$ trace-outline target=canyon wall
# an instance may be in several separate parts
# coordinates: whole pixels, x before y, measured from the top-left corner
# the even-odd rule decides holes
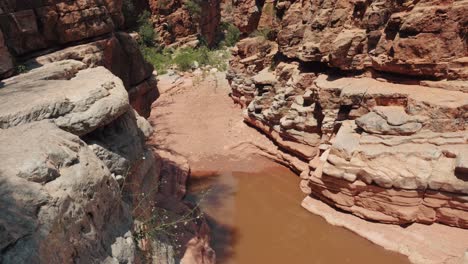
[[[191,0],[187,1],[177,0],[150,0],[149,3],[153,21],[159,38],[162,43],[168,46],[189,46],[194,47],[198,45],[201,37],[210,47],[215,44],[218,32],[218,27],[221,19],[220,6],[220,1],[214,0]]]
[[[301,189],[311,196],[322,200],[333,206],[363,218],[388,223],[400,224],[437,222],[468,229],[468,164],[467,112],[468,108],[468,52],[466,15],[468,8],[468,1],[351,1],[331,0],[319,1],[274,1],[275,12],[257,12],[258,21],[278,21],[280,26],[274,29],[276,36],[248,38],[240,41],[233,51],[228,78],[232,87],[232,98],[245,107],[245,121],[266,134],[284,150],[300,160],[284,161],[301,175]],[[251,10],[249,1],[237,3],[247,10]]]
[[[184,159],[145,142],[152,132],[151,124],[143,118],[149,116],[151,105],[158,97],[157,82],[151,65],[144,60],[133,35],[118,30],[124,23],[120,1],[89,0],[85,1],[1,1],[0,6],[0,151],[0,263],[174,263],[182,259],[189,259],[188,263],[214,263],[214,254],[209,245],[209,231],[205,221],[192,206],[181,202],[185,192],[185,182],[189,174],[189,167]],[[181,219],[187,223],[180,229],[169,225],[161,231],[161,226]]]

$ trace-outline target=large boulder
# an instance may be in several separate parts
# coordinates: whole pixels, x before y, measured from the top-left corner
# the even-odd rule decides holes
[[[77,60],[86,64],[86,67],[94,67],[103,66],[122,80],[129,94],[129,99],[132,106],[142,116],[148,117],[151,110],[151,104],[156,100],[159,95],[157,88],[157,82],[153,72],[153,66],[144,60],[134,36],[124,32],[116,32],[113,36],[84,44],[73,46],[57,51],[28,60],[26,64],[29,67],[35,67],[63,60]]]
[[[0,128],[7,128],[23,124],[46,119],[50,119],[63,129],[78,135],[84,135],[103,125],[110,123],[129,109],[128,95],[121,80],[102,67],[80,70],[86,67],[82,62],[69,60],[49,64],[26,73],[4,80],[3,86],[0,90]]]
[[[93,263],[106,260],[115,263],[119,263],[118,259],[126,258],[114,249],[120,240],[130,242],[125,243],[133,258],[135,247],[129,232],[132,225],[131,213],[121,199],[119,186],[105,165],[79,137],[59,129],[52,121],[41,121],[0,130],[0,144],[9,147],[0,149],[0,206],[2,213],[0,219],[0,247],[2,252],[0,259],[1,263],[64,263],[68,262],[85,263]]]

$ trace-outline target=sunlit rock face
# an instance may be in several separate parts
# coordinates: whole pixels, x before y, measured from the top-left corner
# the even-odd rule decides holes
[[[168,213],[170,219],[178,219],[194,209],[181,200],[185,192],[185,182],[189,173],[189,167],[183,159],[179,160],[148,145],[146,141],[152,132],[151,125],[143,118],[149,116],[152,104],[158,96],[156,74],[150,64],[144,60],[134,34],[117,31],[123,26],[122,1],[4,1],[0,3],[0,140],[3,147],[0,152],[2,158],[0,172],[0,207],[3,213],[0,217],[0,263],[30,263],[145,263],[153,259],[163,263],[173,263],[183,258],[190,258],[195,263],[214,263],[215,257],[209,245],[209,230],[203,217],[187,223],[187,227],[179,232],[178,248],[170,241],[161,236],[150,235],[146,222],[154,218],[153,210],[160,209]]]
[[[2,214],[0,221],[2,236],[1,242],[2,254],[0,259],[4,263],[30,262],[35,263],[60,263],[72,261],[80,263],[91,263],[97,258],[118,263],[118,259],[132,261],[135,256],[135,247],[132,236],[132,215],[129,207],[122,199],[119,185],[110,169],[80,137],[91,133],[100,127],[114,122],[131,109],[122,81],[104,68],[86,69],[84,63],[69,60],[54,63],[3,81],[0,97],[2,101],[0,139],[3,147],[1,153],[0,185]],[[127,247],[126,251],[112,250]]]
[[[468,8],[466,3],[454,1],[445,2],[437,1],[402,2],[386,1],[371,2],[321,1],[275,1],[276,18],[280,23],[275,36],[250,38],[240,41],[234,49],[228,76],[232,89],[232,98],[245,107],[245,120],[268,135],[286,151],[301,159],[303,163],[293,167],[301,174],[303,191],[334,206],[363,218],[389,223],[402,224],[415,222],[428,223],[437,222],[468,229],[468,177],[466,169],[468,92],[466,59],[468,55],[463,14]]]
[[[291,58],[295,58],[305,62],[313,61],[326,63],[330,66],[346,70],[362,70],[368,68],[388,72],[430,78],[466,79],[468,75],[466,64],[467,50],[465,22],[468,5],[462,1],[375,1],[371,2],[359,1],[327,1],[317,2],[304,0],[302,1],[291,1],[284,13],[278,35],[278,43],[283,54]]]
[[[0,152],[0,195],[2,213],[0,217],[1,249],[0,262],[5,263],[29,262],[34,263],[62,263],[66,262],[87,263],[101,262],[110,263],[131,263],[156,259],[162,263],[169,263],[185,258],[195,259],[194,263],[202,263],[201,259],[209,259],[214,264],[214,255],[209,245],[209,230],[203,218],[188,221],[183,230],[171,231],[179,237],[177,249],[172,241],[159,234],[155,236],[149,231],[152,227],[148,219],[158,220],[163,216],[153,214],[158,210],[164,210],[173,222],[193,210],[181,200],[185,193],[185,182],[190,171],[186,160],[163,151],[157,151],[145,142],[152,133],[151,125],[131,107],[125,87],[121,79],[102,66],[90,68],[84,63],[76,60],[64,60],[49,63],[23,74],[2,81],[0,92],[0,141],[4,147]],[[148,243],[155,246],[147,247]]]

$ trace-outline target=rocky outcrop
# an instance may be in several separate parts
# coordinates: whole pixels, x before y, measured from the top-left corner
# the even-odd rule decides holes
[[[201,255],[212,262],[193,262],[198,263],[214,263],[214,255],[208,256],[210,250],[208,229],[202,218],[185,220],[191,224],[177,235],[181,237],[178,249],[164,256],[155,257],[161,248],[149,249],[144,242],[162,240],[166,247],[173,246],[175,242],[165,240],[164,236],[151,230],[157,228],[164,216],[154,213],[161,208],[173,215],[170,221],[174,221],[194,209],[180,201],[186,190],[184,186],[189,171],[188,166],[155,152],[145,141],[152,133],[151,125],[132,109],[122,80],[103,67],[88,68],[85,63],[73,60],[64,60],[46,64],[27,73],[3,80],[0,95],[1,104],[0,115],[0,143],[10,146],[1,150],[0,186],[2,215],[0,219],[1,247],[0,262],[5,263],[30,262],[35,263],[63,263],[67,262],[86,263],[129,263],[144,261],[147,257],[166,263],[180,259],[187,255]],[[70,241],[64,247],[63,241]]]
[[[123,24],[124,19],[121,11],[122,1],[97,0],[83,1],[63,1],[54,0],[50,1],[2,1],[0,16],[0,27],[3,32],[6,43],[12,52],[14,56],[22,55],[31,52],[63,44],[99,36],[109,33]]]
[[[102,1],[93,0],[68,2],[58,1],[49,1],[45,3],[32,3],[7,1],[0,8],[0,78],[10,77],[14,72],[13,60],[17,60],[22,71],[52,62],[69,59],[82,61],[89,67],[104,66],[117,76],[122,79],[126,88],[129,93],[132,106],[143,116],[149,116],[151,104],[155,101],[158,95],[155,79],[152,75],[153,67],[143,59],[136,42],[129,34],[115,31],[123,25],[122,1]]]
[[[370,68],[380,71],[424,77],[441,78],[467,78],[466,65],[467,50],[465,20],[465,14],[468,7],[464,1],[399,1],[376,1],[372,2],[358,1],[353,2],[336,0],[317,2],[303,0],[301,1],[291,1],[290,5],[285,11],[281,23],[282,27],[278,35],[278,41],[281,52],[290,58],[298,59],[305,62],[321,62],[345,70],[364,70]]]
[[[252,33],[258,29],[261,30],[265,29],[274,31],[279,25],[279,20],[276,11],[276,0],[263,0],[259,1],[251,0],[241,1],[225,0],[221,2],[222,10],[222,21],[234,24],[245,36]]]
[[[67,131],[80,136],[88,133],[103,125],[110,123],[129,109],[127,94],[120,79],[109,73],[105,68],[101,67],[91,70],[78,71],[86,67],[83,63],[75,61],[61,61],[6,80],[4,80],[4,86],[0,91],[0,97],[2,108],[0,112],[1,128],[5,129],[19,125],[47,119],[53,120],[56,125]],[[57,86],[63,87],[57,91]]]
[[[466,130],[468,102],[465,86],[467,78],[463,62],[467,54],[461,13],[468,6],[461,2],[420,1],[416,3],[327,1],[320,2],[304,1],[276,2],[276,13],[281,25],[276,41],[269,41],[262,37],[243,39],[234,49],[228,78],[231,84],[233,100],[246,107],[244,120],[266,134],[286,152],[302,161],[282,162],[293,167],[302,176],[301,189],[316,198],[363,218],[387,223],[404,224],[416,222],[427,223],[437,222],[468,229],[467,176],[464,162],[468,145]],[[440,31],[428,21],[435,21],[448,30]],[[429,41],[435,47],[426,48]],[[406,78],[415,75],[418,80]]]
[[[81,70],[85,64],[75,61],[64,61],[51,64],[25,74],[4,80],[1,97],[3,109],[1,110],[2,128],[0,132],[0,139],[7,148],[2,148],[1,184],[2,214],[0,221],[2,233],[1,247],[2,251],[1,259],[3,263],[31,262],[36,263],[60,263],[72,261],[80,263],[87,263],[106,260],[115,263],[133,261],[135,248],[131,232],[132,228],[132,216],[129,206],[122,200],[119,186],[110,170],[85,142],[78,137],[92,132],[99,127],[113,122],[130,109],[125,89],[121,80],[102,67],[90,70]],[[116,250],[127,246],[127,251]],[[64,247],[63,241],[70,241]]]
[[[183,1],[181,0],[172,0],[168,1],[160,0],[149,0],[153,20],[155,27],[161,42],[168,46],[189,46],[194,47],[198,45],[201,36],[207,45],[211,46],[215,44],[218,32],[218,27],[221,19],[220,2],[215,0],[202,1],[198,0]]]
[[[114,35],[108,38],[70,47],[31,59],[25,63],[30,69],[41,65],[47,65],[48,63],[70,59],[81,61],[88,67],[104,66],[122,80],[129,95],[130,103],[139,114],[148,118],[150,112],[151,104],[156,100],[159,95],[157,88],[157,82],[153,72],[153,66],[144,60],[134,36],[123,32],[116,32]]]
[[[128,208],[121,198],[118,185],[102,162],[79,137],[58,128],[54,123],[43,120],[6,129],[0,131],[0,140],[4,146],[9,145],[8,150],[2,147],[1,158],[1,182],[0,186],[2,215],[0,222],[2,252],[0,259],[3,263],[62,263],[66,262],[89,263],[108,261],[114,263],[133,261],[135,248],[131,234],[132,218]],[[126,247],[132,254],[127,255],[112,249]]]
[[[463,1],[391,1],[385,0],[372,2],[331,0],[316,2],[308,0],[286,1],[267,0],[265,1],[226,1],[225,6],[229,6],[232,11],[232,21],[243,33],[249,34],[257,30],[277,31],[277,40],[281,53],[289,58],[307,63],[313,62],[348,71],[374,70],[384,72],[438,79],[468,79],[467,66],[466,20],[464,15],[467,11],[467,4]]]

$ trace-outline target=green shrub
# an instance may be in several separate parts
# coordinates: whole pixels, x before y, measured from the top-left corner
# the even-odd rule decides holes
[[[190,71],[197,63],[199,67],[206,66],[210,66],[219,70],[219,71],[223,71],[227,70],[227,64],[230,54],[227,50],[212,50],[205,46],[202,46],[198,48],[182,48],[175,51],[167,49],[159,49],[155,47],[149,47],[144,45],[140,45],[141,51],[145,59],[153,65],[159,74],[165,74],[170,67],[175,66],[180,71]]]
[[[166,49],[159,50],[153,47],[151,47],[141,46],[141,51],[146,61],[150,62],[154,67],[157,70],[158,74],[163,74],[167,73],[167,69],[172,65],[172,55],[170,51]]]
[[[156,34],[154,30],[153,25],[150,19],[151,16],[149,12],[145,10],[139,17],[138,20],[138,26],[139,24],[138,32],[140,36],[140,40],[141,44],[143,44],[147,46],[154,46],[155,42]]]
[[[26,66],[22,64],[20,64],[16,66],[15,69],[18,74],[24,73],[29,71],[28,70]]]
[[[227,70],[227,66],[226,62],[229,55],[227,51],[217,50],[210,50],[207,46],[203,46],[197,49],[189,48],[185,48],[178,51],[175,55],[173,61],[179,71],[186,71],[191,69],[196,61],[199,66],[210,66],[216,68],[221,71]]]
[[[176,65],[178,70],[183,71],[187,71],[191,69],[195,62],[199,63],[201,62],[197,61],[199,58],[197,52],[198,51],[191,48],[186,48],[179,50],[175,55],[173,61],[175,65]]]
[[[241,36],[241,33],[239,29],[234,25],[230,23],[225,23],[221,24],[221,26],[222,31],[223,29],[224,38],[221,44],[223,46],[232,47],[236,45],[236,44],[239,40]]]

